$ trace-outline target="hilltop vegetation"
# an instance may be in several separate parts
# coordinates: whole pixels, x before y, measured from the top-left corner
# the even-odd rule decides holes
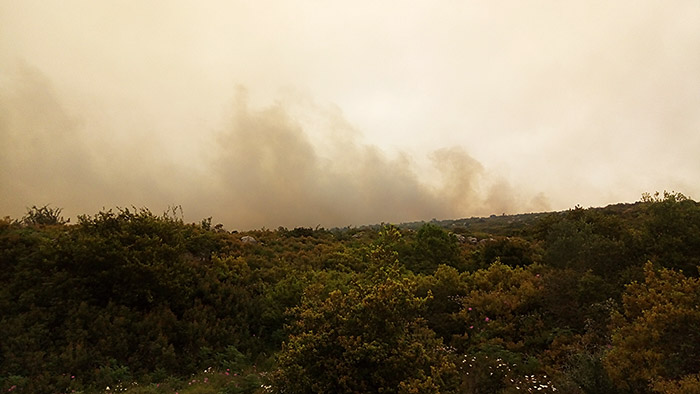
[[[676,192],[644,197],[637,203],[562,212],[343,229],[297,228],[230,233],[208,220],[187,225],[174,211],[158,216],[145,209],[117,209],[79,217],[76,225],[65,222],[59,209],[32,207],[24,218],[0,220],[0,382],[2,392],[263,393],[513,393],[527,391],[577,393],[700,393],[700,204]]]

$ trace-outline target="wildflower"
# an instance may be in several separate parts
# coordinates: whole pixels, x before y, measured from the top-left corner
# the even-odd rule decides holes
[[[489,317],[486,317],[485,320],[486,322],[490,321]]]

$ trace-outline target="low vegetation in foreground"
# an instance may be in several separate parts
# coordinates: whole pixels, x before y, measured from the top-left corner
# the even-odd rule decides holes
[[[676,192],[644,196],[638,203],[543,214],[326,230],[306,228],[229,232],[207,220],[187,225],[175,212],[157,216],[145,209],[117,209],[80,217],[76,224],[66,224],[57,208],[33,207],[24,218],[0,220],[0,390],[5,393],[381,393],[700,393],[700,204]]]

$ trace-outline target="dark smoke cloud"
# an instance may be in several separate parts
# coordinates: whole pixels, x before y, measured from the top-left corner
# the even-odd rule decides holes
[[[431,155],[433,171],[440,178],[425,182],[419,174],[420,170],[410,155],[402,153],[390,157],[378,148],[358,141],[359,133],[337,112],[325,112],[311,106],[303,107],[302,111],[314,111],[315,125],[305,124],[292,114],[291,104],[280,102],[264,108],[252,108],[243,88],[236,95],[227,126],[214,133],[191,131],[197,138],[189,154],[176,156],[166,154],[167,138],[148,137],[148,125],[144,123],[142,132],[129,131],[129,138],[118,138],[117,125],[95,122],[111,129],[94,131],[82,118],[93,118],[99,114],[69,113],[48,80],[39,73],[25,67],[2,91],[0,111],[1,208],[3,214],[21,216],[27,206],[48,204],[64,208],[68,215],[93,213],[105,207],[126,206],[148,207],[156,212],[173,205],[182,205],[187,219],[194,221],[209,216],[231,228],[358,225],[372,223],[460,217],[519,209],[517,202],[497,197],[512,192],[503,180],[490,186],[485,168],[461,148],[440,149]],[[320,125],[320,133],[307,133],[306,128]]]

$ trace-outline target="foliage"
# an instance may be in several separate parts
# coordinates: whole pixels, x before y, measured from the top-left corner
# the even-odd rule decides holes
[[[617,217],[608,215],[597,211],[590,211],[579,208],[570,211],[559,220],[551,224],[545,234],[546,250],[544,257],[544,263],[556,267],[574,269],[578,271],[585,271],[589,270],[596,275],[614,275],[627,267],[633,261],[633,256],[628,249],[632,237],[629,233],[629,229],[624,228]]]
[[[465,263],[462,258],[458,247],[458,243],[456,237],[437,225],[431,223],[427,223],[420,227],[416,234],[410,254],[406,253],[402,256],[402,260],[407,267],[416,273],[422,273],[426,274],[435,272],[438,266],[442,264],[454,267],[460,270],[465,270]]]
[[[619,387],[637,392],[651,392],[653,387],[670,387],[675,384],[681,387],[690,385],[700,372],[700,310],[700,279],[686,277],[681,273],[666,269],[655,270],[650,262],[644,267],[645,277],[644,283],[632,283],[626,288],[623,298],[623,310],[613,316],[614,329],[612,335],[613,348],[609,351],[605,359],[606,368],[615,382]]]
[[[672,193],[664,192],[661,198],[658,193],[651,197],[647,195],[644,199],[648,205],[643,229],[646,258],[662,266],[682,271],[687,275],[697,276],[699,272],[697,268],[700,264],[700,204],[689,199],[681,193]]]
[[[524,391],[582,393],[698,392],[700,365],[699,259],[700,253],[700,205],[679,193],[647,195],[638,203],[551,213],[327,230],[306,228],[228,232],[208,218],[195,225],[184,223],[181,209],[173,208],[161,216],[139,208],[108,210],[79,217],[76,225],[68,225],[57,208],[33,207],[22,220],[0,219],[0,391],[12,392],[102,392],[107,387],[137,393],[379,392],[416,393],[430,392],[511,393]],[[244,236],[253,236],[258,243],[242,242]]]
[[[416,297],[413,290],[414,284],[410,280],[400,277],[395,269],[390,267],[384,270],[378,270],[378,276],[367,280],[353,283],[348,291],[335,290],[324,297],[317,289],[307,292],[301,305],[293,310],[296,320],[290,328],[289,341],[285,343],[279,357],[279,369],[273,377],[274,390],[283,393],[300,393],[315,392],[319,393],[402,392],[439,392],[454,368],[447,358],[447,352],[419,315],[427,298]]]
[[[484,240],[474,252],[472,256],[472,264],[474,268],[485,268],[497,260],[503,264],[514,267],[530,265],[540,260],[540,257],[537,248],[528,241],[520,237],[504,237],[496,239]]]
[[[22,223],[26,225],[61,225],[69,222],[61,216],[62,208],[52,208],[47,205],[41,206],[43,207],[32,206],[21,220]]]

